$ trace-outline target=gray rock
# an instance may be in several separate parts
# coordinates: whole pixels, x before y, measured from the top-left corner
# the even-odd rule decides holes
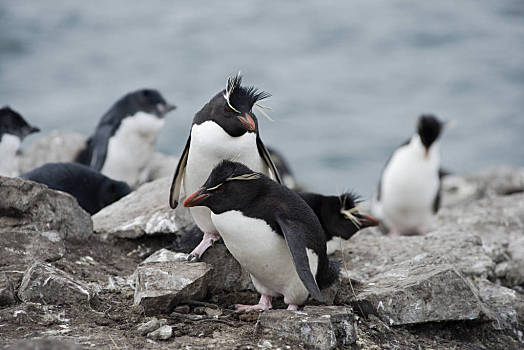
[[[401,325],[418,323],[461,320],[472,320],[479,319],[482,314],[482,306],[475,287],[458,271],[450,265],[439,264],[421,258],[421,261],[414,261],[402,263],[394,266],[388,271],[377,275],[368,281],[357,294],[356,302],[358,309],[367,314],[374,314],[390,325]]]
[[[494,284],[487,280],[477,280],[476,283],[478,287],[480,299],[484,302],[488,309],[487,313],[487,317],[493,321],[494,328],[499,330],[506,329],[517,331],[519,327],[519,320],[524,319],[524,296],[520,295],[514,290]]]
[[[172,335],[172,327],[168,325],[165,325],[152,332],[148,334],[147,335],[148,338],[155,340],[168,340]]]
[[[308,346],[318,349],[333,349],[337,347],[348,346],[356,342],[356,325],[354,315],[351,308],[338,306],[307,306],[301,311],[271,310],[263,312],[259,317],[256,325],[255,332],[258,336],[265,338],[284,338],[303,343]]]
[[[524,169],[516,169],[509,167],[497,167],[474,173],[461,176],[455,175],[444,177],[442,185],[442,203],[444,207],[467,203],[485,197],[501,196],[520,192],[524,192]]]
[[[169,192],[171,184],[171,178],[167,177],[145,184],[129,195],[105,208],[93,216],[94,229],[96,233],[102,234],[113,235],[124,238],[137,238],[145,235],[166,234],[176,233],[180,230],[188,226],[193,225],[192,219],[187,209],[180,205],[176,210],[172,210],[169,205]]]
[[[49,162],[71,162],[77,154],[85,145],[87,138],[86,136],[68,131],[60,131],[56,130],[42,136],[35,142],[30,145],[22,154],[20,158],[20,173],[24,173]]]
[[[188,300],[200,300],[204,298],[207,292],[207,287],[211,274],[212,267],[205,263],[197,263],[179,262],[176,261],[172,262],[157,262],[142,264],[139,265],[135,273],[136,278],[135,282],[136,288],[134,298],[134,304],[143,306],[146,315],[153,315],[163,313],[169,313],[175,306]]]
[[[80,350],[84,348],[67,340],[52,338],[47,338],[45,339],[39,339],[25,340],[11,346],[6,349],[19,350]]]
[[[46,263],[34,262],[25,273],[22,282],[18,291],[18,298],[23,301],[37,302],[56,305],[67,304],[88,303],[94,296],[87,286],[69,274]]]
[[[21,276],[6,272],[7,271],[0,271],[0,307],[11,305],[17,303],[16,291],[18,287],[21,280]]]
[[[249,273],[245,270],[240,265],[227,249],[224,244],[218,243],[208,249],[202,257],[202,261],[209,264],[213,267],[210,280],[208,287],[210,293],[216,293],[222,291],[230,291],[255,290],[250,278]]]
[[[164,319],[159,320],[155,317],[149,321],[142,324],[137,328],[137,333],[144,336],[154,331],[167,324],[167,321]]]
[[[183,262],[187,261],[187,254],[183,253],[174,252],[164,248],[162,248],[152,254],[138,265],[141,266],[146,265],[151,263],[172,262]]]
[[[48,231],[42,232],[27,230],[22,230],[18,231],[8,231],[4,232],[0,231],[0,239],[1,241],[0,250],[2,258],[0,261],[0,266],[8,266],[24,264],[27,265],[23,270],[33,261],[38,260],[49,262],[55,261],[63,257],[65,253],[65,243],[60,234],[55,231]]]
[[[522,265],[524,258],[523,244],[524,228],[524,193],[517,193],[512,195],[502,196],[486,197],[473,202],[449,208],[442,208],[437,218],[437,225],[440,231],[455,232],[458,237],[473,232],[481,238],[483,247],[489,256],[497,265],[494,273],[490,273],[489,276],[495,276],[505,281],[504,283],[511,286],[524,282],[524,270]]]
[[[343,272],[347,269],[350,277],[360,281],[367,280],[382,272],[390,271],[392,265],[418,258],[429,255],[438,259],[441,263],[453,265],[455,269],[467,276],[480,276],[484,277],[492,274],[495,264],[484,250],[482,240],[474,234],[454,231],[454,226],[430,234],[426,236],[394,237],[377,236],[365,234],[365,231],[355,236],[350,240],[342,243],[342,253],[338,252],[335,256],[343,262],[341,268]]]
[[[50,190],[46,186],[17,178],[0,177],[0,221],[0,232],[15,232],[30,231],[49,232],[49,237],[53,236],[56,231],[62,239],[75,240],[86,240],[92,233],[92,223],[89,214],[82,209],[74,198],[68,194],[58,191]]]

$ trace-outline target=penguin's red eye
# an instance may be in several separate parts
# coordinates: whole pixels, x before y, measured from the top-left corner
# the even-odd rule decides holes
[[[230,113],[231,111],[231,109],[226,107],[225,110],[226,113]]]
[[[217,191],[222,193],[223,191],[224,193],[224,189],[223,188],[219,188]]]

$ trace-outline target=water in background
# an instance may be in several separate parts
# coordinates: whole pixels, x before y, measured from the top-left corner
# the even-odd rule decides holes
[[[9,104],[42,130],[67,129],[89,134],[110,105],[128,91],[144,87],[155,87],[180,108],[170,114],[159,142],[160,151],[178,155],[183,149],[193,114],[225,85],[225,77],[241,69],[246,81],[273,94],[265,103],[273,108],[271,123],[259,115],[262,140],[286,154],[299,180],[311,190],[332,193],[350,188],[368,196],[372,193],[384,163],[394,147],[413,133],[417,116],[422,113],[434,113],[444,119],[456,119],[458,126],[445,132],[442,142],[442,162],[451,171],[464,172],[499,164],[524,166],[524,3],[519,0],[481,1],[477,0],[428,2],[414,1],[319,1],[285,2],[276,0],[219,2],[127,1],[4,1],[0,5],[0,104]]]

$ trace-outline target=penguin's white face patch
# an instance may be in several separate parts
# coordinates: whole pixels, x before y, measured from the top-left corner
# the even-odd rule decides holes
[[[2,134],[0,141],[0,176],[6,176],[13,177],[19,175],[18,162],[18,158],[16,154],[20,147],[21,141],[19,137],[11,134]]]
[[[151,157],[155,150],[157,138],[165,122],[166,121],[154,115],[142,112],[139,112],[134,115],[123,119],[120,126],[117,131],[109,140],[106,158],[104,165],[101,171],[104,175],[108,176],[114,179],[127,182],[131,187],[135,187],[146,180],[149,172],[149,164]]]

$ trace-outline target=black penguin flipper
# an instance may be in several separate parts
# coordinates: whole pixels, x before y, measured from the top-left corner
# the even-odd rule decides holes
[[[98,171],[101,171],[106,159],[109,140],[112,135],[112,129],[110,125],[102,125],[97,128],[96,133],[92,137],[90,141],[93,148],[91,153],[91,157],[90,161],[87,165],[92,168]]]
[[[257,146],[259,154],[262,158],[268,167],[274,175],[275,179],[279,184],[283,184],[282,180],[278,171],[271,157],[269,152],[266,147],[263,143],[259,135],[257,135]]]
[[[184,149],[179,160],[173,179],[170,191],[170,197],[169,202],[172,209],[175,209],[178,205],[179,196],[183,178],[185,173],[190,146],[191,140],[191,136],[189,136]]]
[[[436,214],[438,211],[440,207],[441,201],[441,194],[442,182],[443,181],[439,180],[439,187],[433,203],[432,210],[433,208],[433,214]]]
[[[295,267],[299,277],[312,296],[319,301],[323,303],[323,298],[314,276],[310,270],[309,261],[306,248],[306,241],[303,235],[303,231],[308,229],[299,223],[299,222],[290,220],[282,215],[277,215],[276,220],[282,231],[286,242],[290,251]]]

